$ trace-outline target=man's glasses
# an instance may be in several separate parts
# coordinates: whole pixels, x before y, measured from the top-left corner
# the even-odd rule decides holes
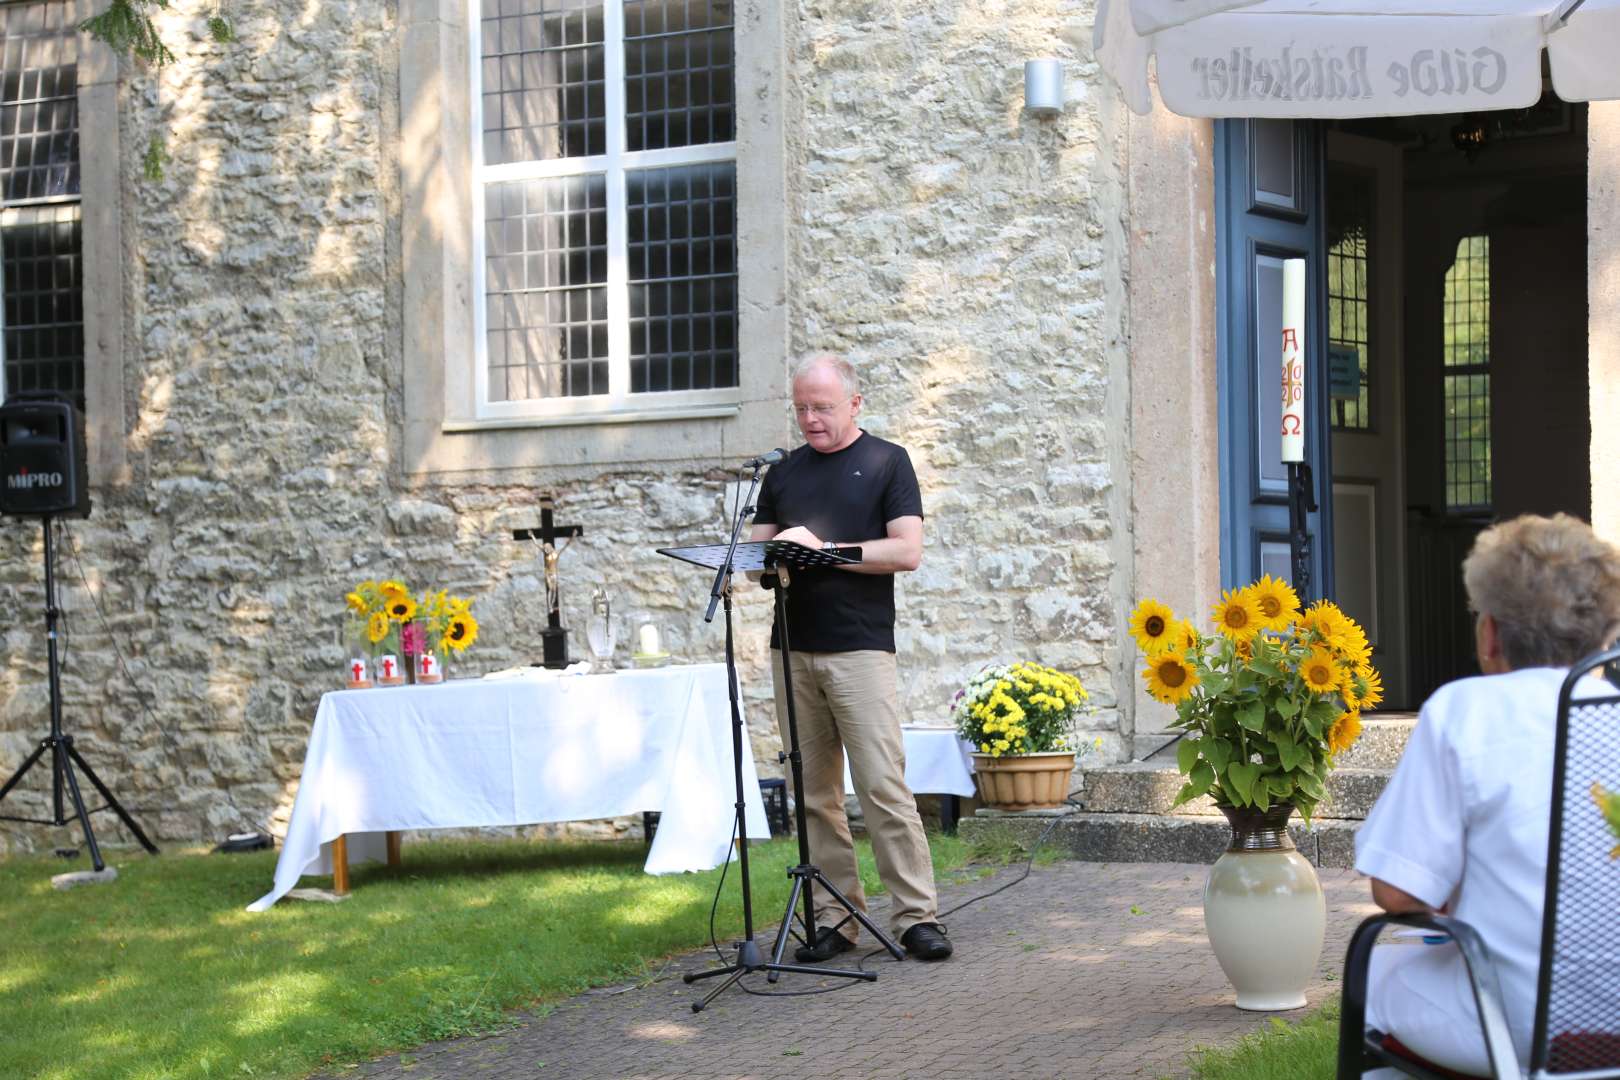
[[[797,419],[804,419],[811,415],[821,418],[826,418],[832,415],[851,399],[845,398],[835,403],[829,404],[802,405],[796,404],[791,406],[790,411]]]

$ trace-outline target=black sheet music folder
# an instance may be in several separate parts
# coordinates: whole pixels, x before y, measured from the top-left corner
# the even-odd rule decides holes
[[[740,572],[769,570],[777,565],[785,565],[792,569],[802,569],[860,563],[862,550],[858,545],[831,549],[814,549],[789,541],[768,540],[738,543],[733,559],[733,571]],[[699,566],[717,570],[724,562],[729,544],[723,543],[655,549],[661,554]]]

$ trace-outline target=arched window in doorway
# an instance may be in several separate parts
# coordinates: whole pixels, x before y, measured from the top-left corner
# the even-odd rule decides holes
[[[1460,239],[1454,262],[1445,275],[1443,315],[1443,387],[1446,507],[1450,512],[1473,512],[1488,509],[1492,503],[1490,369],[1490,247],[1487,235],[1471,235]]]

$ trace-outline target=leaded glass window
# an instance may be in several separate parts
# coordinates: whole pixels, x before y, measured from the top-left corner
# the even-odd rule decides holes
[[[46,3],[0,5],[0,283],[3,287],[4,392],[55,389],[73,394],[83,408],[84,349],[77,85],[77,39],[72,6],[59,0]]]
[[[479,270],[480,410],[493,416],[632,407],[641,395],[681,393],[694,402],[738,386],[735,123],[732,0],[472,0],[480,60],[475,91],[477,198],[476,259]]]
[[[1490,367],[1490,249],[1487,235],[1462,237],[1453,264],[1445,275],[1443,309],[1443,380],[1445,492],[1448,511],[1474,511],[1488,509],[1492,503]]]
[[[1327,217],[1328,343],[1329,347],[1331,420],[1334,430],[1369,431],[1373,428],[1370,390],[1371,362],[1369,247],[1372,228],[1373,178],[1369,173],[1348,168],[1330,167]]]

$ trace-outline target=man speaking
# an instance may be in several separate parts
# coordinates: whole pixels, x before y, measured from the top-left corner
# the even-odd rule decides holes
[[[860,546],[861,563],[794,573],[785,604],[805,791],[795,793],[805,804],[811,858],[855,906],[867,909],[843,801],[843,760],[846,752],[880,875],[891,897],[890,928],[912,958],[944,960],[953,950],[938,919],[930,852],[913,796],[905,782],[894,645],[894,573],[916,569],[922,554],[923,520],[919,487],[906,451],[855,426],[862,400],[854,367],[844,358],[817,354],[798,364],[792,378],[793,411],[805,443],[769,471],[760,493],[751,540],[781,539],[809,547]],[[823,890],[815,895],[817,938],[795,951],[799,962],[824,961],[853,947],[859,928]],[[773,630],[773,668],[779,724],[786,726],[780,643]]]

